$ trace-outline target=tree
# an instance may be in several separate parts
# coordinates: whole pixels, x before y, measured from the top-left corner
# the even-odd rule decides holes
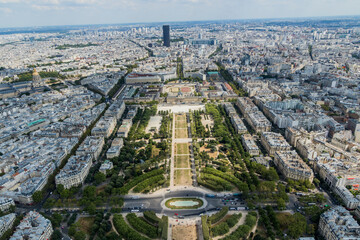
[[[297,239],[298,238],[306,231],[307,224],[306,219],[304,216],[299,213],[295,213],[292,217],[291,222],[289,226],[289,235],[292,237]]]
[[[43,199],[43,193],[40,191],[36,191],[32,196],[34,202],[36,203],[40,203]]]
[[[86,234],[82,231],[77,231],[74,236],[74,239],[77,240],[85,240],[86,238]]]
[[[53,221],[51,221],[54,227],[59,227],[61,222],[63,218],[61,217],[63,216],[57,213],[55,213],[52,215],[52,219],[51,220]]]
[[[91,215],[94,215],[96,212],[96,207],[94,203],[92,202],[86,207],[86,211]]]
[[[90,199],[94,199],[96,194],[96,187],[94,186],[88,186],[84,188],[83,196],[86,198]]]
[[[94,178],[96,185],[98,185],[106,180],[106,177],[103,173],[99,172],[95,174],[94,177]]]
[[[286,206],[285,202],[282,198],[278,198],[277,201],[277,206],[279,210],[282,210],[286,208]]]
[[[63,238],[62,233],[58,230],[57,229],[55,230],[54,231],[51,237],[51,240],[61,240]]]

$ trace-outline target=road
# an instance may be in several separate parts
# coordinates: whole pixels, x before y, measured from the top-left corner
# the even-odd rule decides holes
[[[124,203],[123,212],[129,212],[135,208],[141,208],[140,211],[151,210],[157,213],[161,213],[169,216],[173,216],[175,212],[184,216],[192,216],[201,214],[210,211],[214,211],[218,208],[225,206],[222,201],[224,198],[217,197],[213,198],[205,197],[205,193],[203,191],[191,190],[179,190],[177,191],[171,192],[161,195],[145,197],[140,197],[135,199],[129,198],[125,198]],[[202,209],[176,210],[162,208],[161,203],[164,199],[176,197],[200,197],[204,198],[207,202],[206,208]],[[240,204],[239,201],[235,204],[235,201],[230,201],[226,203],[226,206],[232,207],[236,207],[245,206],[244,204]],[[235,197],[230,197],[231,199],[235,199]],[[231,202],[234,202],[234,205],[231,205]]]

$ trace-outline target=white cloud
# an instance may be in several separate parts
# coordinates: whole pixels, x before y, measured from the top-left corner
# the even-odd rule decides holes
[[[13,11],[9,8],[4,8],[0,7],[0,12],[1,12],[5,14],[13,13],[11,12]]]

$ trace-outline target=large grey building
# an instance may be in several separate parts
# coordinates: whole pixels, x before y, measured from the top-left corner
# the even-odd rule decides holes
[[[163,36],[164,46],[169,47],[170,47],[170,26],[168,25],[163,25]]]

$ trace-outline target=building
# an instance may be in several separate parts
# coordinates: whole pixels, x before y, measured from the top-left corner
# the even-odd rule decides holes
[[[13,213],[0,217],[0,237],[2,237],[5,232],[10,229],[11,229],[16,218],[16,215]]]
[[[98,160],[97,159],[99,156],[105,143],[104,138],[105,137],[102,137],[88,136],[79,147],[77,150],[76,155],[84,155],[91,154],[94,160]]]
[[[116,126],[117,122],[116,118],[112,116],[108,117],[104,116],[102,117],[101,117],[92,130],[91,133],[92,136],[102,136],[106,138],[110,137]]]
[[[123,143],[123,138],[115,138],[112,142],[111,146],[108,150],[106,154],[107,158],[113,158],[119,156],[121,149],[122,148],[124,144]]]
[[[53,232],[53,230],[52,225],[50,220],[45,218],[40,214],[39,213],[34,211],[29,211],[19,225],[17,226],[16,230],[10,239],[11,240],[46,240],[50,239]]]
[[[92,156],[90,155],[84,155],[80,156],[74,156],[70,157],[70,158],[64,167],[60,170],[59,174],[56,175],[55,180],[56,185],[60,185],[59,184],[63,185],[65,189],[69,189],[72,187],[74,187],[82,185],[86,178],[92,165]]]
[[[113,167],[113,163],[111,161],[107,160],[105,160],[100,167],[99,172],[100,172],[106,175],[107,170],[111,170]]]
[[[295,151],[277,151],[275,152],[274,161],[275,165],[282,174],[287,178],[293,179],[296,180],[308,180],[312,183],[314,176],[313,172],[309,166],[305,163]]]
[[[32,83],[33,87],[39,87],[43,85],[43,83],[41,77],[38,72],[37,72],[35,68],[33,70],[33,79]]]
[[[163,38],[164,46],[166,47],[170,47],[170,26],[168,25],[163,25]]]
[[[287,151],[291,150],[291,147],[284,138],[281,134],[272,132],[263,132],[261,135],[261,142],[262,144],[265,148],[269,155],[274,155],[276,151]]]
[[[127,137],[130,130],[132,126],[132,120],[128,119],[124,120],[123,120],[122,124],[119,128],[117,132],[117,137],[127,138],[125,137]]]
[[[260,151],[258,147],[250,134],[245,134],[241,136],[242,143],[245,148],[245,149],[250,155],[254,156],[258,156],[260,153]]]
[[[121,118],[124,112],[126,107],[124,102],[120,100],[114,102],[107,110],[104,115],[106,117],[115,117],[117,120]]]
[[[7,211],[12,207],[10,206],[15,206],[14,200],[12,198],[0,197],[0,211],[4,212]]]
[[[318,226],[319,232],[326,240],[342,240],[349,239],[356,240],[360,239],[360,226],[355,220],[348,210],[341,206],[337,206],[324,213],[320,216],[319,227]]]
[[[161,78],[160,76],[156,74],[152,74],[148,73],[147,74],[143,73],[137,73],[133,72],[133,73],[128,74],[125,79],[125,83],[128,84],[135,84],[154,83],[159,83],[161,82]]]

